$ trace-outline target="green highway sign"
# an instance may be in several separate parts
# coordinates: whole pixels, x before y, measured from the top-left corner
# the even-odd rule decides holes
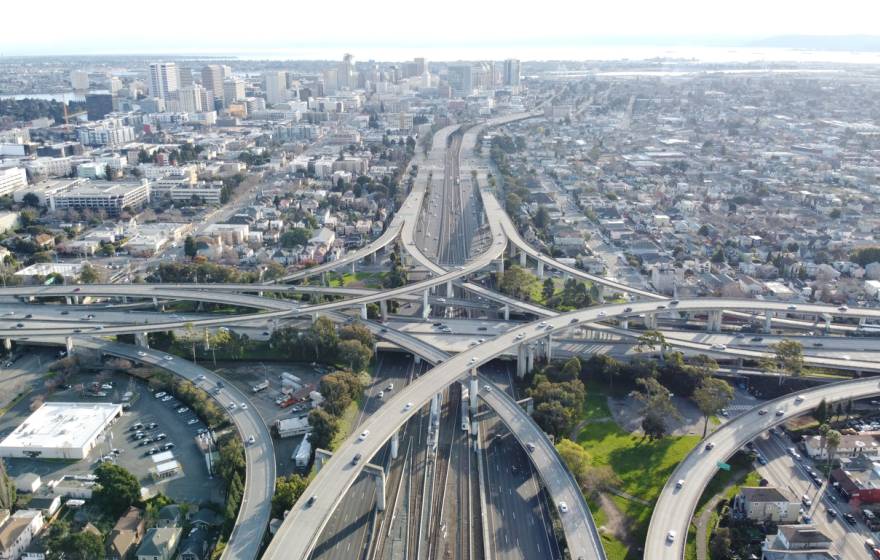
[[[718,468],[723,470],[730,471],[732,467],[728,464],[720,461],[716,463]]]

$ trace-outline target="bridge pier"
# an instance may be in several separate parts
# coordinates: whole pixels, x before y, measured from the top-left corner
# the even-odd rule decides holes
[[[539,279],[543,280],[544,278],[544,262],[539,260],[537,263],[537,275]]]
[[[391,454],[392,459],[397,459],[399,452],[399,430],[392,435],[391,442],[390,448]]]
[[[831,330],[832,318],[833,317],[829,314],[825,314],[824,317],[825,324],[824,328],[824,332],[825,334],[829,334]]]
[[[629,320],[627,319],[621,319],[620,322],[620,327],[623,329],[628,330],[629,328]]]
[[[516,245],[508,241],[507,248],[508,255],[511,259],[517,256],[517,249]]]
[[[529,372],[534,369],[535,355],[535,345],[528,345],[527,350],[526,371]]]
[[[519,255],[519,260],[521,269],[522,268],[526,268],[527,266],[527,254],[525,251],[521,251]]]
[[[517,347],[517,378],[523,378],[526,374],[528,372],[527,367],[527,355],[526,346],[524,343],[520,343]]]
[[[504,320],[509,322],[510,318],[510,306],[505,304],[502,308]]]
[[[66,306],[67,305],[72,305],[72,299],[70,296],[66,296],[65,299]],[[154,303],[155,305],[156,298],[152,298],[154,299]]]
[[[68,357],[74,354],[74,349],[73,338],[69,336],[65,337],[65,346],[67,353]]]
[[[351,264],[351,274],[354,275],[356,274],[356,261],[352,261]]]
[[[503,256],[496,261],[497,273],[499,275],[503,275],[504,273],[504,260]]]
[[[454,296],[453,284],[452,281],[448,281],[446,285],[446,297],[449,298],[455,297]]]
[[[135,344],[140,347],[149,349],[148,333],[144,332],[135,333]]]
[[[385,487],[386,477],[385,473],[383,469],[378,469],[378,472],[374,476],[376,481],[377,511],[385,511],[386,507]]]
[[[316,472],[320,471],[324,463],[332,457],[332,452],[324,449],[319,448],[315,450],[315,458],[314,463]]]
[[[651,330],[655,330],[657,327],[657,319],[656,314],[650,313],[645,315],[644,321],[646,329]]]
[[[422,316],[423,319],[427,319],[430,314],[430,306],[428,301],[429,297],[429,290],[426,289],[423,293]]]
[[[546,359],[548,363],[552,360],[552,334],[548,334],[546,337]]]
[[[478,396],[479,386],[478,379],[476,375],[476,370],[474,367],[471,371],[469,394],[470,402],[470,412],[472,417],[476,416],[478,408]]]
[[[721,310],[711,310],[708,312],[707,319],[706,330],[709,332],[717,332],[721,331],[722,323],[722,314]]]
[[[365,304],[361,304],[360,309],[360,316],[362,320],[367,320],[368,316],[367,309],[367,305]]]
[[[763,332],[768,335],[772,329],[772,321],[773,315],[771,311],[765,309],[764,320],[764,325]]]
[[[380,312],[382,321],[384,322],[388,320],[388,308],[387,301],[385,300],[380,300],[379,304],[380,308]]]

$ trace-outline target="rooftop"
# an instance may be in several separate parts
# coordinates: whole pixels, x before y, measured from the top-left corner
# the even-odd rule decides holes
[[[47,402],[34,412],[0,443],[0,448],[57,448],[68,447],[81,448],[94,439],[104,429],[108,422],[121,413],[120,404],[104,403],[85,403]]]

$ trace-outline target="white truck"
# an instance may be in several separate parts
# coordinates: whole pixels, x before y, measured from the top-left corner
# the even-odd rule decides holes
[[[269,386],[269,380],[265,380],[261,382],[254,385],[251,389],[253,393],[257,393],[268,388]]]

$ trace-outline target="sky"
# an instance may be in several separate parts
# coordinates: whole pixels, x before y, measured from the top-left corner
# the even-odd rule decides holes
[[[225,54],[282,50],[305,53],[311,48],[363,49],[422,49],[482,47],[561,47],[614,41],[619,44],[705,44],[781,35],[878,35],[877,23],[880,19],[880,0],[540,0],[446,0],[430,3],[417,0],[332,0],[328,2],[265,1],[252,3],[226,0],[141,3],[101,0],[43,0],[4,2],[0,17],[6,23],[0,36],[0,53],[7,56],[56,54],[179,53]]]

